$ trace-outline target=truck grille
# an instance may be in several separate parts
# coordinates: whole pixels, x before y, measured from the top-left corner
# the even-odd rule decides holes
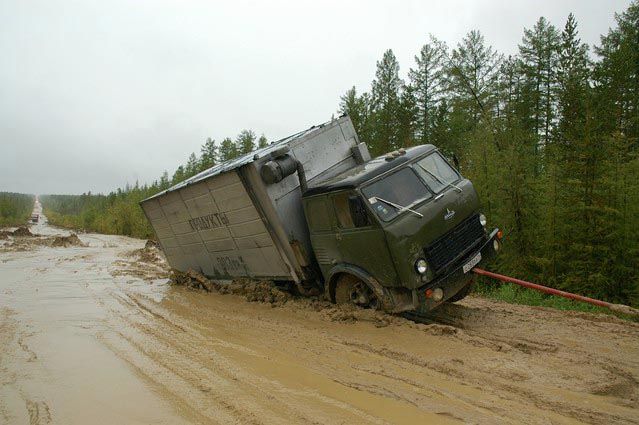
[[[464,255],[484,237],[484,230],[479,220],[479,215],[473,215],[468,218],[424,249],[425,253],[430,265],[436,273]]]

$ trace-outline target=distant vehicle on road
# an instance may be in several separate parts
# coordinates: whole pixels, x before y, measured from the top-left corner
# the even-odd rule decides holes
[[[31,219],[30,217],[30,222],[36,224],[39,222],[39,214],[32,214]]]

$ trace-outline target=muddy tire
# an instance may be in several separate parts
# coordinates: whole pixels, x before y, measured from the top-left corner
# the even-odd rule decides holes
[[[452,303],[460,301],[466,297],[471,291],[473,286],[474,286],[475,281],[473,278],[469,283],[462,288],[459,292],[447,300],[447,302]]]
[[[364,308],[378,309],[379,305],[377,298],[371,289],[362,281],[353,275],[343,274],[338,278],[335,289],[335,300],[336,304],[352,304]]]

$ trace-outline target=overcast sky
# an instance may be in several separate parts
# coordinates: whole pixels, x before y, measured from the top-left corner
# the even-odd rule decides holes
[[[413,58],[430,33],[454,46],[470,29],[480,29],[487,42],[503,53],[515,53],[525,27],[529,29],[542,14],[561,29],[569,12],[576,14],[582,40],[592,45],[614,24],[614,13],[627,9],[629,0],[445,1],[231,1],[227,2],[165,1],[56,1],[0,0],[0,190],[33,193],[58,193],[107,192],[137,180],[147,183],[159,177],[164,169],[171,173],[210,136],[219,141],[248,127],[274,140],[330,119],[337,108],[340,96],[354,84],[360,91],[369,89],[378,58],[391,47],[400,61],[402,78],[413,64]]]

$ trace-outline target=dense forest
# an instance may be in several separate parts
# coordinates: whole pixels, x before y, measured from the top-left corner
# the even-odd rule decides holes
[[[592,49],[580,40],[577,19],[571,14],[561,29],[541,17],[530,29],[525,29],[516,55],[506,57],[487,45],[479,31],[472,31],[452,47],[432,36],[416,55],[404,81],[400,76],[400,66],[392,50],[387,50],[377,64],[370,91],[349,90],[342,96],[338,112],[350,114],[360,137],[375,155],[415,144],[431,143],[459,160],[461,172],[475,183],[490,223],[505,229],[507,243],[494,270],[611,301],[639,304],[639,6],[639,4],[635,0],[626,11],[616,16],[616,24]],[[263,136],[256,142],[255,132],[245,130],[234,140],[227,138],[219,144],[208,138],[199,155],[191,154],[185,166],[180,166],[170,179],[168,172],[151,185],[129,187],[107,195],[84,195],[75,198],[56,196],[42,198],[53,223],[145,237],[151,232],[136,202],[202,170],[267,143]]]
[[[18,193],[0,192],[0,227],[24,225],[31,215],[33,208],[35,199],[33,195],[22,194]]]

